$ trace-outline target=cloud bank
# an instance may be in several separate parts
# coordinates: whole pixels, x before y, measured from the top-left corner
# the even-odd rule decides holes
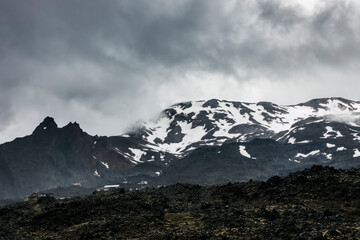
[[[126,128],[141,118],[146,119],[158,113],[162,108],[180,101],[214,98],[244,101],[272,101],[279,104],[292,104],[318,97],[340,96],[358,100],[360,57],[360,33],[357,26],[360,21],[360,5],[354,0],[313,1],[247,0],[226,2],[214,0],[202,1],[192,0],[174,1],[158,0],[150,1],[142,0],[102,1],[92,0],[54,1],[40,0],[28,1],[0,1],[0,122],[0,142],[11,140],[16,137],[31,133],[37,124],[47,115],[53,116],[61,126],[70,121],[77,121],[89,134],[110,135],[121,134]]]

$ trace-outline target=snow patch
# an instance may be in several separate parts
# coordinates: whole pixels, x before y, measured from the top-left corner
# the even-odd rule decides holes
[[[344,147],[339,147],[335,150],[338,151],[343,151],[348,150]]]
[[[191,128],[193,124],[183,121],[181,122],[177,122],[181,129],[181,133],[185,135],[184,136],[181,142],[177,143],[171,143],[159,144],[159,150],[171,153],[177,155],[181,154],[187,147],[189,145],[193,143],[201,141],[202,137],[207,133],[204,126],[194,127],[196,128]]]
[[[359,137],[357,133],[355,133],[350,134],[354,137],[353,140],[356,141],[360,141],[360,135]]]
[[[288,160],[292,162],[300,163],[300,161],[295,159],[294,160],[290,159]]]
[[[335,138],[342,137],[344,137],[344,135],[342,135],[340,131],[336,131],[336,135]]]
[[[328,143],[326,144],[327,148],[332,148],[336,146],[337,145],[333,144]]]
[[[340,131],[335,131],[332,127],[328,126],[326,126],[326,130],[327,130],[321,138],[330,138],[333,134],[333,133],[337,134],[333,137],[335,138],[342,137],[344,137],[341,133]]]
[[[117,188],[121,186],[117,184],[115,185],[105,185],[104,188]]]
[[[299,153],[294,157],[296,158],[300,157],[303,158],[307,158],[305,157],[316,155],[320,153],[320,150],[315,150],[310,152],[307,154]]]
[[[148,153],[139,149],[129,148],[128,148],[133,154],[134,156],[131,158],[137,163],[142,163],[144,162],[140,160],[142,156],[147,154]]]
[[[151,156],[151,159],[148,160],[148,162],[154,162],[155,160],[155,156]]]
[[[108,170],[109,168],[109,167],[108,163],[106,163],[102,161],[99,162],[106,167]]]
[[[100,177],[99,172],[98,174],[97,168],[94,172],[94,176],[99,177]]]
[[[256,159],[256,158],[251,157],[251,155],[246,151],[246,147],[242,145],[241,146],[240,144],[239,149],[240,154],[247,158]]]
[[[353,157],[360,157],[360,151],[358,149],[354,149],[354,153]]]
[[[288,141],[288,143],[293,144],[295,144],[296,139],[293,137],[291,137]]]

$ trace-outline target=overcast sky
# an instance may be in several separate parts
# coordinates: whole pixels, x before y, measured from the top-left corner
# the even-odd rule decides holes
[[[84,130],[93,135],[119,135],[139,119],[149,119],[167,106],[182,101],[216,98],[252,102],[265,100],[281,104],[293,104],[321,97],[340,96],[359,101],[360,81],[360,5],[357,0],[242,0],[236,1],[202,0],[142,0],[115,1],[107,0],[51,0],[0,0],[0,142],[10,141],[16,137],[29,134],[47,116],[53,116],[60,127],[71,121],[77,121]]]

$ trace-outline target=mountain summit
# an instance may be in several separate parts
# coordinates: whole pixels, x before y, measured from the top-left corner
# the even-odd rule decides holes
[[[57,129],[57,124],[55,122],[54,118],[47,116],[49,117],[47,117],[43,120],[44,121],[40,123],[33,132],[33,134],[38,134],[46,130],[53,129]]]
[[[178,103],[164,110],[156,121],[145,123],[120,136],[106,137],[91,136],[84,132],[77,123],[69,123],[66,127],[59,128],[52,117],[47,117],[35,130],[32,135],[0,145],[0,198],[22,197],[35,191],[51,188],[70,186],[74,184],[89,187],[98,187],[109,183],[130,188],[165,185],[180,182],[207,184],[242,181],[249,179],[258,179],[263,180],[275,175],[284,175],[296,170],[300,170],[315,164],[328,165],[340,168],[358,167],[360,155],[360,102],[339,98],[322,98],[295,105],[279,105],[268,102],[249,103],[219,100],[215,99]]]

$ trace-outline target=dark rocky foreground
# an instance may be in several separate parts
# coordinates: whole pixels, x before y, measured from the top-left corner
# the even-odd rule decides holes
[[[148,189],[136,192],[125,192],[120,190],[111,192],[94,193],[92,196],[65,200],[56,200],[50,197],[42,197],[25,202],[0,207],[0,239],[360,239],[360,169],[339,170],[329,167],[314,166],[310,169],[292,174],[285,178],[273,177],[266,182],[251,181],[246,183],[239,183],[207,187],[179,184],[157,189]]]

